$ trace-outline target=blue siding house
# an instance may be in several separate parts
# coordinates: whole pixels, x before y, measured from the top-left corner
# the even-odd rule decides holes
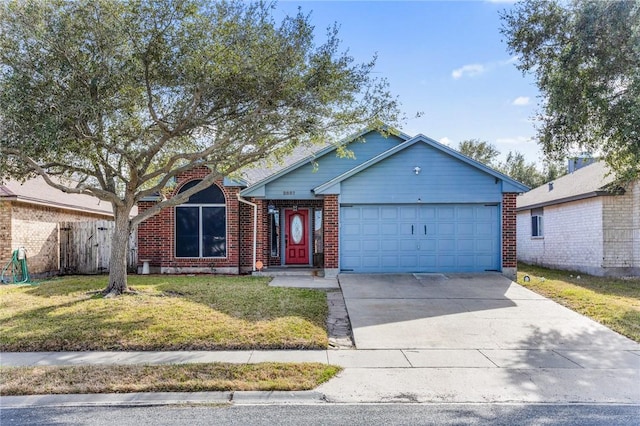
[[[244,182],[221,182],[220,186],[228,197],[226,218],[227,246],[219,248],[225,254],[224,265],[236,265],[225,273],[288,268],[314,268],[329,276],[344,272],[382,273],[395,272],[468,272],[499,271],[510,277],[516,277],[516,195],[529,190],[526,186],[423,135],[411,136],[401,133],[385,136],[371,130],[345,142],[353,156],[339,157],[335,146],[330,146],[260,179],[251,179],[252,171],[247,171]],[[234,193],[239,203],[233,210],[231,203]]]

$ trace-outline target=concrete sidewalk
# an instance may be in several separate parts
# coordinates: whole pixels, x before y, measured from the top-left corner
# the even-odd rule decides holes
[[[519,350],[424,350],[221,351],[119,352],[0,353],[0,366],[139,364],[214,362],[253,363],[272,361],[289,362],[317,362],[343,366],[344,370],[335,378],[311,392],[214,392],[147,394],[56,395],[15,397],[1,397],[1,407],[69,405],[140,405],[191,403],[302,404],[329,402],[342,403],[397,402],[450,402],[597,403],[640,404],[640,350],[591,351]]]
[[[447,368],[464,369],[468,368],[505,369],[559,369],[583,371],[588,370],[640,370],[640,350],[581,351],[577,350],[530,350],[440,349],[387,349],[383,350],[271,350],[223,351],[99,352],[24,352],[0,353],[0,367],[30,366],[101,365],[209,363],[214,362],[245,363],[278,362],[311,362],[337,365],[347,369],[438,369]]]

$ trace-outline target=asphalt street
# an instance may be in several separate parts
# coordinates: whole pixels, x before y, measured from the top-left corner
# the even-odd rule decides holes
[[[320,405],[281,405],[253,406],[232,405],[202,406],[114,407],[83,407],[6,409],[0,410],[0,422],[3,426],[12,425],[85,425],[89,426],[108,425],[170,425],[174,426],[225,425],[368,425],[383,424],[387,426],[398,425],[576,425],[584,426],[595,425],[639,425],[640,405],[536,405],[508,404],[367,404],[363,405],[325,404]]]

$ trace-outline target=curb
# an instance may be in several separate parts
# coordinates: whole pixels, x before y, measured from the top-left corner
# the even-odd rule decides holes
[[[304,405],[326,403],[324,394],[314,391],[244,391],[226,392],[159,392],[137,393],[83,394],[47,395],[6,396],[0,397],[0,405],[3,409],[14,408],[53,407],[81,407],[104,406],[144,406],[210,404],[262,405],[279,404]]]

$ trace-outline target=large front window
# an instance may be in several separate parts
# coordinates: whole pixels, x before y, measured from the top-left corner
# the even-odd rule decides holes
[[[175,209],[176,222],[175,237],[176,257],[208,258],[213,257],[226,257],[226,208],[224,195],[217,185],[212,186],[192,195],[189,200]],[[184,185],[179,192],[183,192],[201,181],[191,181]]]

